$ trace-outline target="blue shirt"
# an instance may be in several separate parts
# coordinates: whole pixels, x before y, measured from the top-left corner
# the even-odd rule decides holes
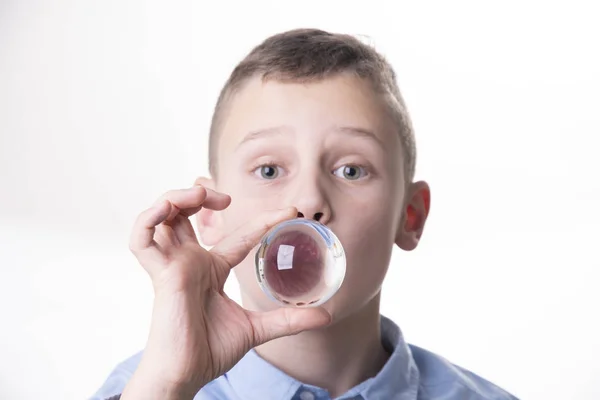
[[[382,343],[392,354],[382,369],[376,376],[361,383],[334,400],[516,400],[517,398],[488,381],[464,369],[452,364],[443,358],[416,346],[406,343],[398,326],[382,315],[381,320]],[[255,351],[251,349],[230,371],[203,387],[193,400],[331,400],[326,390],[302,383],[287,375],[260,357]],[[118,365],[91,400],[105,400],[121,393],[140,362],[141,352]]]

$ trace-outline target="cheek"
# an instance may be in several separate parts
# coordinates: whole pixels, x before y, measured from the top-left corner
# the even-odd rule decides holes
[[[359,297],[366,300],[378,292],[386,274],[390,260],[395,240],[396,224],[395,219],[397,208],[388,196],[384,201],[383,196],[364,200],[356,207],[356,211],[352,214],[352,218],[345,218],[339,222],[339,235],[347,255],[347,273],[344,291],[349,290]]]
[[[398,209],[400,200],[396,194],[397,189],[386,180],[380,179],[376,183],[359,188],[343,187],[338,192],[334,198],[334,208],[336,220],[349,219],[353,221],[353,226],[362,228],[362,224],[368,224],[364,229],[368,228],[373,225],[385,225],[389,226],[393,224],[398,214]]]
[[[387,210],[383,204],[378,206],[374,206],[369,209],[363,209],[362,212],[356,214],[349,225],[344,230],[344,246],[349,254],[351,260],[356,260],[357,263],[362,265],[367,264],[374,268],[379,268],[381,264],[385,264],[388,259],[394,244],[395,230],[394,218],[390,214],[391,210]]]

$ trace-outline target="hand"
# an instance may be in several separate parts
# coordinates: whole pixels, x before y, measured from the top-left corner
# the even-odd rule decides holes
[[[261,215],[220,242],[209,252],[200,246],[189,218],[203,207],[218,211],[227,208],[230,202],[229,196],[198,186],[187,189],[168,192],[151,208],[140,214],[132,231],[130,248],[152,279],[155,295],[150,333],[141,363],[122,396],[123,400],[142,398],[193,398],[201,387],[228,371],[252,348],[272,339],[327,325],[332,318],[323,308],[303,309],[283,308],[268,312],[252,312],[244,309],[226,296],[223,289],[230,270],[242,261],[271,227],[282,221],[295,217],[298,213],[295,208],[273,211]]]

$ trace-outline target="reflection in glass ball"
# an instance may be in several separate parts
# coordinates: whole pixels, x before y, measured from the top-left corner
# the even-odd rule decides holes
[[[281,223],[270,230],[262,239],[255,258],[257,279],[262,289],[269,297],[285,306],[302,307],[318,306],[330,299],[339,289],[345,276],[346,266],[345,254],[342,246],[338,239],[328,227],[315,221],[299,218]]]

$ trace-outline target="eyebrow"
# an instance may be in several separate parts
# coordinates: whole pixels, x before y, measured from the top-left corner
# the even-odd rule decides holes
[[[385,148],[386,146],[380,138],[372,131],[368,129],[358,127],[348,126],[338,126],[333,130],[340,132],[352,135],[358,137],[368,138],[373,140],[378,143],[381,147]]]
[[[269,128],[252,131],[245,136],[238,144],[236,148],[237,149],[246,143],[254,140],[259,139],[282,135],[282,134],[289,135],[294,134],[294,130],[288,126],[278,126]],[[358,137],[372,139],[385,149],[385,145],[375,133],[368,129],[351,126],[336,126],[329,132],[337,132],[347,134]]]
[[[236,148],[238,148],[245,143],[254,140],[267,137],[277,136],[283,134],[288,134],[288,135],[293,133],[292,129],[286,126],[278,126],[276,127],[269,128],[252,131],[245,136],[238,144]]]

